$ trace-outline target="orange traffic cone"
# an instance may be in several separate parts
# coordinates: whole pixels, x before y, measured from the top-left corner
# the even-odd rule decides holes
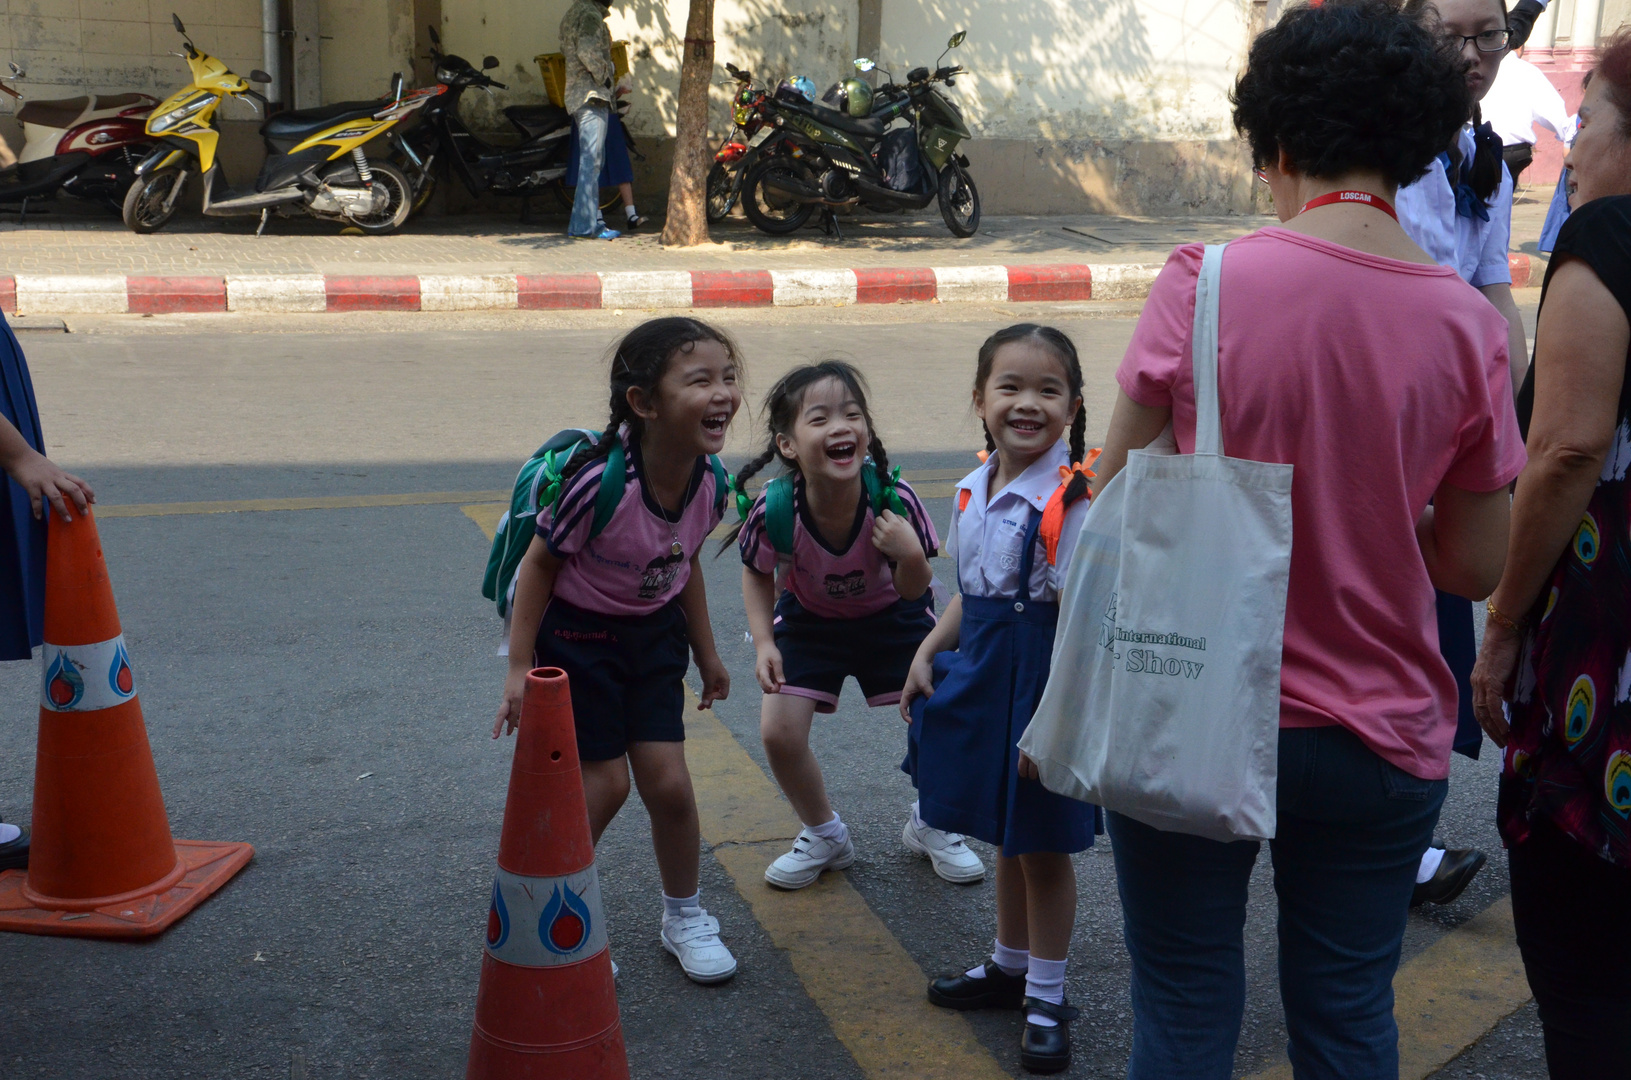
[[[43,673],[29,870],[0,873],[0,930],[88,937],[144,937],[159,933],[199,904],[247,863],[254,853],[249,843],[172,841],[144,722],[95,523],[88,511],[70,523],[53,517],[49,524],[44,619]]]
[[[576,743],[567,675],[558,669],[544,667],[528,674],[504,817],[466,1080],[626,1080],[628,1074]]]

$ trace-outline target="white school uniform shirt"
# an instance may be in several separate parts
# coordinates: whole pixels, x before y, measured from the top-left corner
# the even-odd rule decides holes
[[[1534,126],[1537,122],[1550,130],[1565,144],[1572,140],[1573,124],[1562,96],[1541,71],[1518,55],[1510,53],[1502,61],[1495,80],[1481,103],[1482,117],[1489,121],[1506,146],[1536,143],[1537,137]]]
[[[1398,191],[1395,206],[1399,221],[1411,239],[1439,264],[1454,269],[1462,279],[1477,288],[1512,282],[1508,260],[1513,192],[1512,177],[1502,163],[1501,182],[1488,203],[1489,221],[1456,215],[1455,193],[1449,184],[1442,157],[1438,157],[1420,179]],[[1464,161],[1471,161],[1475,147],[1470,123],[1460,131],[1458,145]]]
[[[1062,440],[989,500],[990,479],[998,461],[995,453],[957,484],[946,554],[955,560],[960,591],[968,596],[1006,598],[1020,595],[1019,580],[1023,539],[1034,517],[1038,518],[1061,482],[1059,468],[1071,465],[1068,445]],[[1040,535],[1036,540],[1031,577],[1024,595],[1031,601],[1056,602],[1089,502],[1084,496],[1067,512],[1054,565],[1049,565]],[[967,508],[957,511],[964,490],[969,492]]]

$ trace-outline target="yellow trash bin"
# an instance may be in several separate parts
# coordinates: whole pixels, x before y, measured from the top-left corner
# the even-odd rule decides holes
[[[548,53],[535,56],[535,61],[539,66],[549,101],[557,106],[564,106],[565,78],[565,65],[563,53]],[[620,79],[629,72],[629,41],[614,41],[611,51],[616,79]]]

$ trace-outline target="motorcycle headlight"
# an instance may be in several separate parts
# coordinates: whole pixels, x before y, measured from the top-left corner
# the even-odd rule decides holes
[[[734,119],[737,126],[745,126],[753,114],[751,109],[745,108],[739,108],[735,110]]]
[[[153,117],[149,124],[149,130],[156,133],[172,129],[188,118],[200,112],[214,100],[214,94],[204,93],[166,112]]]
[[[457,77],[457,73],[451,69],[444,67],[438,67],[435,73],[435,77],[438,82],[445,83],[452,83]]]

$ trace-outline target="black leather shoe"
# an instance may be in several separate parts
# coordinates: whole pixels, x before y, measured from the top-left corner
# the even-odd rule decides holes
[[[20,836],[10,842],[0,845],[0,871],[15,869],[26,870],[29,862],[30,842],[30,830],[26,827],[22,827]]]
[[[1415,885],[1410,906],[1415,907],[1425,903],[1448,904],[1456,900],[1487,862],[1487,857],[1482,851],[1475,849],[1448,849],[1445,853],[1438,869],[1428,881]]]
[[[1058,1004],[1032,997],[1024,997],[1022,1005],[1028,1015],[1021,1037],[1020,1052],[1021,1065],[1028,1071],[1039,1073],[1059,1072],[1069,1068],[1071,1061],[1071,1048],[1069,1022],[1078,1018],[1079,1010],[1066,1004]],[[1029,1014],[1034,1011],[1043,1014],[1057,1021],[1057,1026],[1048,1027],[1034,1024],[1029,1021]]]
[[[1024,997],[1026,975],[1011,976],[1006,974],[992,961],[988,960],[984,966],[986,974],[983,978],[970,977],[965,973],[937,979],[928,984],[928,997],[932,1004],[961,1011],[984,1009],[1018,1009]]]

